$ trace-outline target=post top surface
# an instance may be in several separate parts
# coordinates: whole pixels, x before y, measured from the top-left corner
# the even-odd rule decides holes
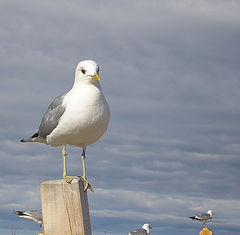
[[[68,185],[71,184],[75,184],[79,182],[79,180],[75,179],[73,179],[71,183],[67,183],[64,179],[57,179],[59,180],[55,180],[45,181],[40,184],[42,185],[49,184],[47,185],[51,184],[55,184],[53,185],[60,184],[64,184]]]

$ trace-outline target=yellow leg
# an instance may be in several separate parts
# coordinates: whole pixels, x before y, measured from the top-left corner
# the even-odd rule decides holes
[[[86,176],[85,163],[85,151],[84,149],[81,157],[82,163],[83,172],[83,176],[81,177],[84,184],[84,191],[88,189],[90,189],[93,193],[94,191],[93,189],[87,180]]]
[[[67,174],[66,173],[66,158],[67,154],[66,149],[66,145],[64,145],[62,149],[63,164],[63,176],[64,180]]]
[[[68,183],[72,183],[70,182],[74,179],[82,180],[84,188],[84,191],[88,189],[90,189],[93,193],[94,191],[93,189],[87,180],[86,178],[85,165],[85,150],[83,150],[82,157],[81,156],[83,171],[83,175],[82,177],[78,176],[68,176],[66,170],[66,155],[67,157],[66,145],[64,145],[62,149],[63,165],[63,179]]]
[[[44,235],[43,226],[43,224],[40,225],[41,231],[42,232],[37,235]]]
[[[66,170],[66,155],[67,157],[66,145],[64,145],[62,149],[63,165],[63,179],[68,183],[72,183],[70,182],[74,179],[76,179],[80,180],[82,178],[78,176],[68,176]]]
[[[82,162],[83,174],[83,176],[81,177],[86,178],[85,164],[85,157],[83,154],[81,158]]]

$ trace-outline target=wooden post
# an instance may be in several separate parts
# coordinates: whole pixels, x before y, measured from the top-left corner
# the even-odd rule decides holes
[[[40,189],[42,208],[42,212],[44,228],[44,235],[91,235],[91,230],[89,210],[87,192],[83,190],[83,185],[82,181],[74,180],[70,184],[62,180],[47,181],[40,184]]]
[[[209,228],[205,227],[201,230],[203,231],[200,231],[199,235],[213,235],[213,234]]]

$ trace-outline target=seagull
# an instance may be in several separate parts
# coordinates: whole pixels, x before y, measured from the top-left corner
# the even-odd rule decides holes
[[[149,224],[145,224],[141,227],[143,228],[138,229],[128,233],[128,235],[149,235],[150,233],[150,229],[152,229],[152,228]]]
[[[201,213],[195,216],[189,217],[187,217],[193,220],[197,220],[204,223],[205,228],[206,226],[206,222],[208,222],[212,220],[213,214],[216,214],[211,210],[206,211],[208,212]]]
[[[93,190],[86,177],[85,164],[85,154],[87,146],[92,144],[98,140],[105,132],[108,126],[110,116],[110,112],[108,104],[103,94],[100,83],[99,68],[98,64],[92,60],[85,60],[80,62],[77,66],[75,74],[75,80],[72,88],[67,92],[55,98],[48,108],[48,109],[42,119],[38,131],[29,138],[21,139],[21,142],[35,142],[42,143],[56,147],[58,146],[62,146],[63,167],[63,178],[68,184],[74,179],[82,180],[84,184],[84,191],[88,189]],[[81,161],[82,159],[83,176],[68,176],[66,170],[66,158],[67,156],[66,145],[81,147],[82,149],[82,154]]]
[[[43,232],[43,222],[42,215],[42,211],[40,208],[40,210],[24,211],[20,211],[14,210],[13,212],[19,216],[19,217],[27,219],[39,224],[40,224],[41,232],[42,234]]]

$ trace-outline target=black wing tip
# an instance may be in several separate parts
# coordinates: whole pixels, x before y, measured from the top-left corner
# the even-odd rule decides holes
[[[23,215],[25,214],[21,211],[13,210],[13,214],[14,213],[18,215]]]
[[[39,137],[39,131],[35,133],[30,137],[33,138]]]
[[[20,142],[29,142],[29,140],[33,139],[33,138],[39,137],[39,131],[33,134],[30,138],[26,138],[26,139],[23,138],[23,139],[20,140]],[[31,142],[31,141],[30,142]]]
[[[187,217],[191,219],[195,219],[195,217]]]

